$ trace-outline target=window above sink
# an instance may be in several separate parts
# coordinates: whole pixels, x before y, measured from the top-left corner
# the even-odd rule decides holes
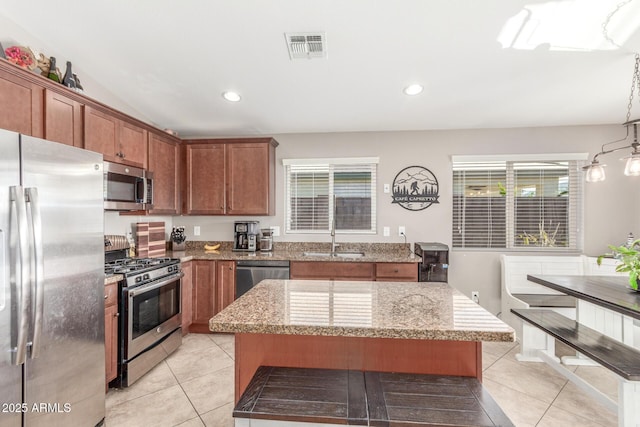
[[[341,234],[376,234],[376,177],[378,157],[350,158],[284,159],[285,173],[286,233],[330,233],[335,214],[335,232]]]

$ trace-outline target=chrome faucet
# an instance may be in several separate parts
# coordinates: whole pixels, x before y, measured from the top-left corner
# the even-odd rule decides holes
[[[333,214],[331,228],[331,239],[332,237],[331,246],[331,250],[330,255],[332,256],[336,256],[336,248],[341,245],[335,243],[336,225],[336,197],[334,194],[333,199]]]

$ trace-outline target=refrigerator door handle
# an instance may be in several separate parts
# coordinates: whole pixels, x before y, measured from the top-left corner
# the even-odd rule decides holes
[[[44,271],[43,245],[42,234],[42,224],[37,187],[25,188],[28,202],[30,206],[33,243],[33,251],[35,270],[35,276],[33,281],[35,284],[35,310],[32,342],[30,358],[37,358],[40,352],[40,345],[44,313],[44,289],[43,285]]]
[[[11,201],[15,203],[17,218],[17,231],[18,239],[17,244],[18,256],[16,257],[19,264],[19,272],[16,270],[16,287],[18,295],[17,301],[19,305],[17,322],[18,326],[17,335],[17,345],[13,362],[16,366],[26,363],[27,346],[29,325],[29,310],[31,303],[31,288],[29,279],[30,273],[30,267],[28,237],[28,223],[26,207],[26,203],[22,186],[12,186],[10,189]]]

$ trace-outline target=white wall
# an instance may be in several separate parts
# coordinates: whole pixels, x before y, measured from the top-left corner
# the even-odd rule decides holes
[[[282,158],[379,156],[380,160],[378,171],[378,235],[337,236],[337,241],[386,242],[403,242],[397,235],[397,227],[404,224],[409,241],[437,241],[451,245],[452,212],[452,191],[451,154],[485,154],[587,152],[592,156],[599,151],[601,144],[624,137],[624,127],[617,125],[605,126],[588,126],[479,130],[308,134],[287,134],[274,136],[280,143],[276,151],[277,163],[277,196],[276,215],[271,217],[246,217],[184,216],[172,218],[173,226],[185,225],[189,240],[232,240],[232,223],[239,219],[258,219],[262,226],[278,225],[284,231],[284,186]],[[640,237],[640,223],[636,214],[638,206],[638,178],[625,177],[622,172],[625,164],[618,159],[628,154],[623,151],[600,158],[606,165],[607,179],[604,183],[585,184],[585,237],[584,254],[596,255],[607,251],[607,244],[624,242],[629,231]],[[494,313],[500,310],[500,284],[499,251],[467,251],[453,250],[450,257],[450,283],[468,295],[473,290],[480,290],[481,304]],[[440,202],[422,211],[409,211],[391,203],[391,195],[382,193],[383,184],[390,184],[401,169],[413,165],[423,166],[432,171],[438,180],[440,187]],[[330,241],[329,235],[295,234],[276,237],[274,241]],[[392,237],[382,237],[382,226],[391,226]],[[202,234],[198,237],[193,237],[193,228],[199,224]]]

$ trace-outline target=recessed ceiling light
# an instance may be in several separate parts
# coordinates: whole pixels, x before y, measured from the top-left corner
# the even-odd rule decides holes
[[[225,100],[232,102],[239,102],[241,99],[240,95],[238,93],[231,91],[227,91],[222,93],[222,95]]]
[[[423,86],[419,84],[412,84],[406,87],[405,87],[403,91],[406,95],[411,95],[409,96],[420,94],[423,90]]]

